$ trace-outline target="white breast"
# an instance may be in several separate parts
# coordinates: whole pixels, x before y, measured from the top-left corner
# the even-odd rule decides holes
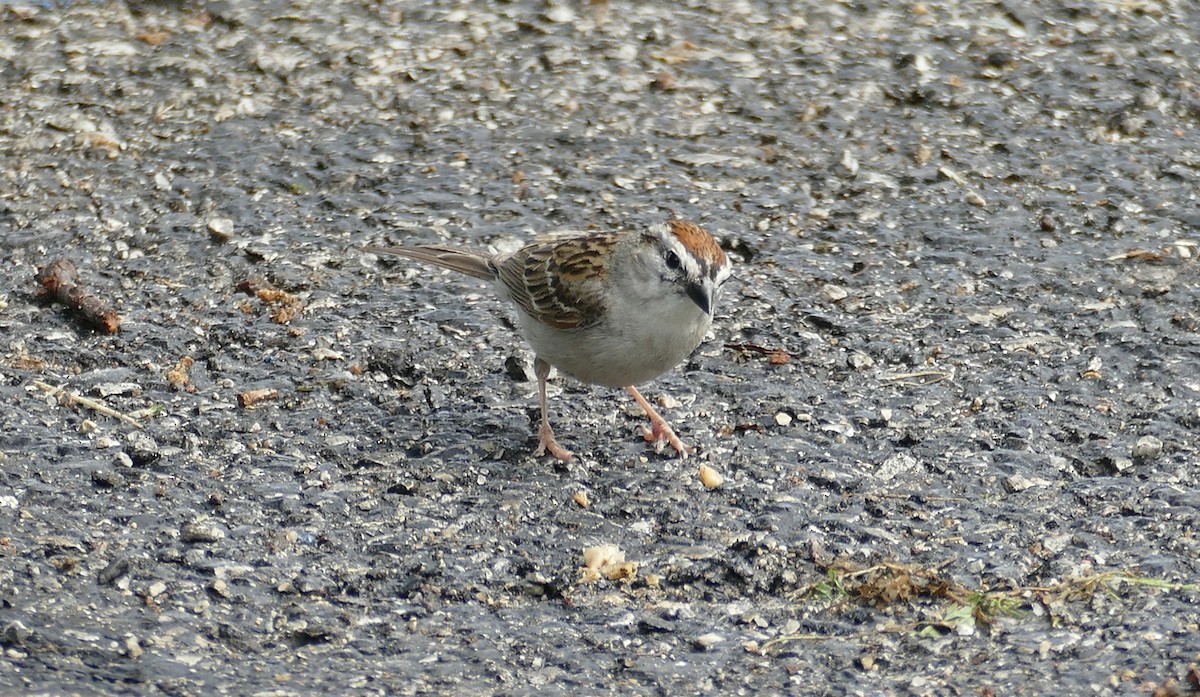
[[[643,383],[673,368],[683,361],[702,341],[711,323],[711,317],[702,311],[687,296],[675,295],[638,307],[613,308],[606,323],[583,330],[555,330],[521,315],[525,335],[539,357],[564,372],[584,382],[610,387],[621,387]]]

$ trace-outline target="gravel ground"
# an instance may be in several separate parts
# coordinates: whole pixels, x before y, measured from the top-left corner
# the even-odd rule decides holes
[[[0,338],[0,692],[11,694],[578,694],[1051,695],[1200,693],[1200,393],[1199,8],[1193,3],[793,3],[758,0],[664,3],[218,1],[0,4]],[[709,340],[681,367],[644,388],[698,453],[685,462],[654,453],[638,436],[641,417],[622,394],[557,380],[551,410],[561,441],[582,457],[570,467],[533,457],[536,393],[511,313],[479,282],[357,252],[362,244],[421,240],[507,248],[552,230],[640,226],[677,214],[716,233],[737,263]],[[60,257],[75,263],[84,290],[117,314],[121,328],[111,335],[40,293],[36,272]],[[585,573],[584,549],[614,544],[614,564]],[[702,463],[725,478],[710,490],[696,474]]]

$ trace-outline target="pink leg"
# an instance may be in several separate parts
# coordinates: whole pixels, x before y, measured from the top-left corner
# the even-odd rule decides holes
[[[574,458],[573,454],[558,444],[548,419],[548,414],[546,387],[547,380],[551,366],[537,357],[534,366],[539,385],[539,392],[541,412],[541,421],[538,435],[539,443],[533,455],[541,456],[547,453],[565,462],[571,462]]]
[[[694,448],[687,446],[679,439],[671,428],[643,396],[638,392],[634,386],[627,386],[626,390],[649,417],[651,424],[650,428],[643,427],[643,436],[649,442],[656,444],[656,449],[661,451],[661,446],[664,441],[676,450],[681,459],[686,459],[689,453],[694,452]]]

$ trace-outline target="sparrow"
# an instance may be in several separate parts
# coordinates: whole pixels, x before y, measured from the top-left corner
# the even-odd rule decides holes
[[[546,384],[552,367],[582,382],[613,388],[624,388],[650,419],[650,428],[643,427],[644,438],[661,450],[665,441],[684,459],[691,451],[635,387],[677,366],[701,343],[710,327],[721,287],[731,274],[731,262],[715,239],[695,223],[675,219],[641,228],[542,238],[511,253],[491,255],[456,247],[433,244],[392,247],[364,246],[364,252],[405,257],[491,282],[500,294],[515,306],[523,333],[535,352],[534,371],[538,381],[541,415],[536,456],[547,453],[563,461],[572,461],[573,454],[557,442],[548,418]]]

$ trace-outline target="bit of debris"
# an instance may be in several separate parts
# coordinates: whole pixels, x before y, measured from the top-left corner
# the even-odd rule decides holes
[[[286,291],[273,287],[269,282],[259,277],[250,277],[237,284],[238,290],[252,296],[256,297],[265,304],[278,306],[272,316],[272,320],[279,324],[287,324],[304,310],[304,303],[299,297]],[[247,312],[251,311],[247,307]]]
[[[63,387],[56,387],[39,380],[33,380],[32,385],[60,398],[61,402],[67,405],[77,404],[91,409],[108,416],[118,419],[138,428],[142,428],[142,424],[130,416],[119,412],[96,400],[84,397],[72,392],[66,392]]]
[[[616,544],[605,544],[586,548],[583,552],[585,567],[581,570],[580,583],[590,583],[606,577],[610,581],[635,578],[637,574],[637,562],[626,562],[624,553]]]
[[[119,330],[121,321],[119,315],[108,307],[102,299],[89,293],[81,286],[78,272],[73,263],[65,259],[56,259],[42,268],[34,278],[42,285],[37,295],[41,299],[64,304],[90,325],[109,334],[116,334]]]
[[[259,402],[274,400],[279,398],[280,394],[279,390],[274,388],[263,388],[245,391],[238,394],[238,402],[241,407],[249,407]]]
[[[744,353],[756,353],[768,356],[769,365],[784,365],[797,356],[781,348],[771,348],[749,343],[727,343],[725,347],[732,350]]]
[[[705,464],[700,464],[698,470],[698,476],[703,486],[709,489],[714,489],[720,487],[724,482],[724,477],[716,470]]]
[[[190,383],[189,369],[194,363],[194,359],[185,355],[178,362],[175,367],[168,371],[167,376],[168,383],[173,387],[182,388],[190,392],[194,392],[195,388]]]

